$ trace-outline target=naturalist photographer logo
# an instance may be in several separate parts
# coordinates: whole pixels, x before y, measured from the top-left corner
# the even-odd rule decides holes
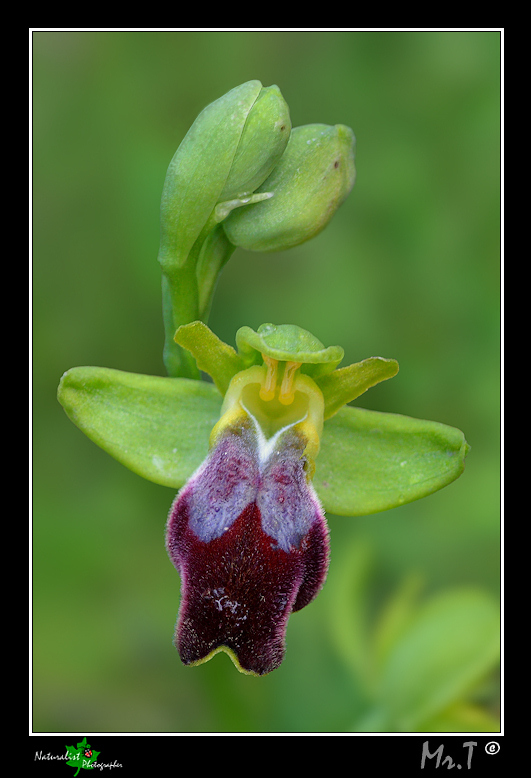
[[[66,745],[66,753],[58,755],[54,755],[50,753],[35,752],[35,761],[40,760],[49,761],[53,760],[62,761],[66,761],[66,765],[75,769],[74,778],[78,776],[80,769],[99,769],[101,772],[104,769],[121,768],[123,765],[116,761],[104,763],[97,760],[101,752],[94,750],[84,737],[82,741],[77,743],[77,747]]]
[[[66,763],[68,766],[77,768],[74,778],[78,775],[80,769],[92,769],[97,760],[97,758],[101,752],[93,750],[85,737],[78,743],[76,748],[67,745],[66,748],[68,760]]]

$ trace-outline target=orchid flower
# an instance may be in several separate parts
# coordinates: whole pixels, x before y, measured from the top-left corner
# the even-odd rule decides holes
[[[374,385],[397,374],[397,361],[374,356],[346,367],[339,367],[345,353],[340,346],[325,347],[314,335],[293,324],[239,328],[235,348],[221,341],[205,324],[218,274],[236,246],[253,251],[279,250],[303,243],[325,227],[354,184],[353,132],[346,126],[308,125],[291,131],[289,112],[277,87],[265,88],[254,80],[234,89],[201,112],[169,166],[163,193],[160,262],[162,273],[166,377],[141,375],[100,367],[76,367],[64,373],[57,394],[68,416],[88,437],[131,470],[156,483],[180,490],[171,506],[166,527],[166,549],[181,578],[181,598],[174,642],[185,665],[197,665],[224,650],[242,673],[260,676],[278,667],[284,657],[286,628],[290,614],[310,604],[324,584],[329,564],[329,533],[324,512],[347,516],[370,515],[420,498],[445,486],[461,474],[468,448],[462,432],[447,425],[353,407],[349,404]],[[201,380],[201,371],[213,380]]]
[[[220,341],[202,321],[180,326],[175,339],[195,357],[199,368],[213,376],[213,383],[188,379],[143,376],[102,368],[73,368],[61,378],[60,399],[70,418],[93,440],[129,468],[156,483],[181,489],[172,506],[167,523],[167,550],[181,576],[182,594],[175,641],[184,664],[199,664],[224,649],[242,672],[261,675],[277,668],[282,660],[288,616],[311,602],[324,584],[329,562],[329,547],[325,511],[353,517],[385,510],[420,498],[445,486],[461,474],[468,447],[461,431],[438,423],[367,410],[347,405],[370,387],[397,374],[398,364],[393,360],[374,357],[337,370],[344,351],[339,347],[325,348],[313,335],[293,325],[262,325],[256,332],[245,326],[237,332],[238,351]]]

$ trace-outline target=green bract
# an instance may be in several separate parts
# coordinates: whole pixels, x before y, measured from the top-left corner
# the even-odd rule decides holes
[[[322,345],[310,333],[291,326],[272,329],[266,324],[255,333],[247,327],[238,336],[244,350],[239,352],[223,342],[202,322],[194,322],[179,329],[175,339],[195,357],[199,368],[212,375],[215,384],[185,379],[144,376],[98,367],[79,367],[67,371],[61,379],[58,396],[68,416],[93,441],[133,471],[156,483],[181,488],[207,454],[210,434],[220,415],[223,397],[235,376],[249,367],[249,342],[274,333],[279,339],[282,332],[289,334],[289,362],[308,359],[308,345]],[[394,414],[382,413],[344,406],[375,384],[396,374],[398,367],[396,361],[375,357],[312,378],[324,397],[324,424],[314,479],[314,486],[325,509],[339,515],[362,515],[384,510],[421,498],[445,486],[461,474],[468,448],[462,432],[445,425]],[[304,351],[292,350],[295,342],[304,343]],[[328,354],[338,357],[334,347]]]

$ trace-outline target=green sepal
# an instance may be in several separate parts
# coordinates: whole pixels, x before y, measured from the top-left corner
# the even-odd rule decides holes
[[[59,385],[58,398],[70,419],[94,442],[132,471],[157,484],[177,488],[181,488],[207,455],[210,431],[219,419],[222,397],[212,384],[195,380],[142,375],[102,367],[75,367],[64,374]]]
[[[281,361],[291,361],[303,364],[302,372],[306,372],[315,379],[317,375],[333,371],[342,360],[344,352],[341,346],[332,346],[327,348],[311,333],[296,325],[276,325],[267,323],[259,326],[256,332],[247,326],[241,327],[236,333],[236,343],[238,350],[247,366],[263,363],[262,355]]]
[[[196,321],[179,327],[174,337],[175,342],[190,352],[196,360],[198,368],[211,376],[217,388],[221,394],[225,394],[234,375],[244,369],[246,365],[240,355],[230,346],[219,339],[206,324],[200,321]]]
[[[366,515],[389,509],[424,497],[440,489],[455,480],[462,472],[469,447],[461,431],[446,425],[395,414],[377,412],[348,406],[341,409],[325,422],[313,484],[326,510],[337,515],[349,516]]]
[[[334,415],[340,408],[358,397],[370,388],[380,382],[391,378],[397,374],[399,367],[396,360],[379,357],[371,357],[362,361],[339,369],[315,379],[323,394],[325,405],[324,419],[327,419]]]

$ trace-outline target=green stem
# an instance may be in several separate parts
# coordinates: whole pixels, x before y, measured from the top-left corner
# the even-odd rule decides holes
[[[220,223],[208,236],[204,242],[198,260],[196,272],[199,298],[199,319],[205,323],[207,323],[212,303],[213,296],[218,279],[222,269],[232,255],[236,247],[227,238]]]
[[[163,352],[164,363],[169,376],[174,377],[200,378],[200,374],[194,359],[191,354],[176,344],[173,339],[175,333],[179,326],[197,320],[199,312],[198,305],[198,290],[195,270],[196,260],[193,248],[184,265],[178,269],[173,269],[169,272],[163,272],[162,279],[163,317],[165,332],[165,340]]]
[[[224,231],[212,216],[208,221],[195,243],[184,265],[163,270],[162,279],[163,314],[165,334],[163,357],[168,376],[200,379],[200,373],[195,360],[190,353],[174,342],[174,335],[179,326],[198,320],[207,321],[218,276],[235,249],[226,237]]]

